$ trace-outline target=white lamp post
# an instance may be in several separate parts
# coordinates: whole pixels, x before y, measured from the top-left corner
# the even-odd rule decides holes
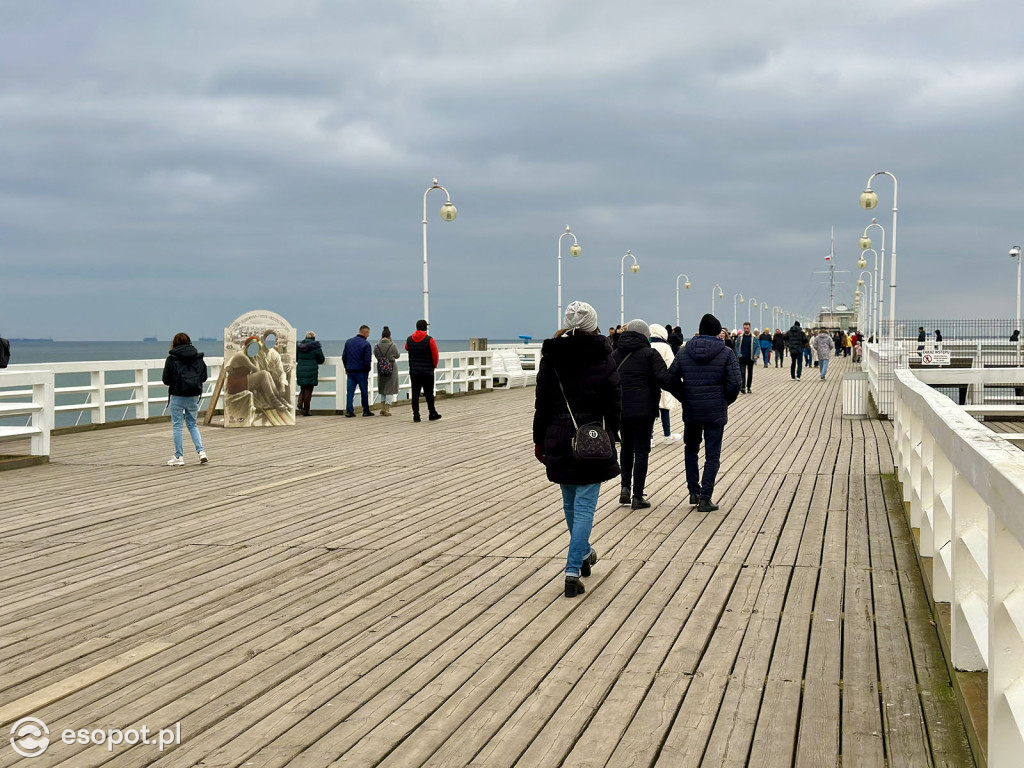
[[[680,312],[679,289],[679,278],[685,278],[684,287],[687,290],[691,288],[691,284],[687,275],[683,273],[677,276],[676,283],[676,326],[680,327]]]
[[[756,299],[752,298],[748,305],[748,322],[751,322],[751,318],[752,308],[758,307],[758,303]],[[759,326],[760,328],[760,321]]]
[[[457,209],[451,202],[449,193],[444,187],[440,186],[435,178],[432,185],[425,191],[423,201],[423,218],[422,222],[423,232],[423,319],[429,321],[428,265],[427,246],[427,220],[426,203],[429,192],[438,188],[446,194],[446,201],[441,208],[440,213],[442,220],[449,222],[454,221],[457,215]]]
[[[724,294],[721,288],[718,284],[715,284],[712,291],[711,314],[714,314],[715,310],[715,304],[716,292],[718,298],[724,298]]]
[[[866,301],[864,305],[868,331],[870,334],[873,320],[873,305],[871,300],[876,291],[875,284],[870,270],[863,270],[859,275],[857,284],[858,288],[866,286],[864,280],[866,274],[868,282],[866,290],[868,290]],[[857,329],[860,330],[859,324]]]
[[[737,316],[737,297],[740,303],[745,303],[745,299],[741,293],[736,293],[738,294],[734,294],[734,322],[732,330],[735,331],[738,323]]]
[[[875,313],[875,337],[876,341],[880,340],[880,324],[883,311],[884,300],[880,280],[884,280],[885,268],[885,229],[873,218],[871,223],[865,228],[864,233],[860,239],[859,244],[862,250],[867,251],[872,249],[872,242],[867,232],[873,227],[877,227],[881,233],[881,245],[880,254],[876,254],[874,277],[874,288],[876,309]],[[867,265],[861,266],[859,261],[858,267],[862,269]]]
[[[772,323],[773,327],[781,327],[781,323],[779,321],[779,317],[782,313],[783,310],[777,306],[773,306],[772,311]]]
[[[895,340],[895,305],[896,283],[897,245],[898,183],[896,177],[889,171],[879,171],[870,176],[865,190],[860,197],[860,206],[866,210],[872,210],[878,206],[878,196],[871,188],[871,182],[876,176],[883,175],[888,176],[893,180],[894,192],[892,215],[891,242],[892,240],[890,272],[890,305],[889,310],[890,332],[890,338]]]
[[[556,328],[561,328],[563,323],[562,306],[562,295],[561,264],[562,260],[561,251],[561,244],[562,240],[566,235],[571,236],[573,240],[573,244],[570,248],[570,253],[572,257],[577,257],[581,254],[582,250],[578,243],[576,236],[571,231],[569,226],[567,225],[564,232],[559,235],[558,242],[558,261],[557,284],[557,313]]]
[[[624,315],[624,263],[627,257],[631,258],[633,262],[630,268],[632,273],[638,273],[640,268],[636,258],[628,249],[626,253],[622,258],[620,264],[620,325],[625,324]]]
[[[1020,246],[1015,245],[1010,250],[1008,255],[1012,258],[1016,258],[1018,263],[1017,280],[1017,297],[1016,304],[1015,325],[1013,330],[1021,330],[1021,276],[1022,252]]]

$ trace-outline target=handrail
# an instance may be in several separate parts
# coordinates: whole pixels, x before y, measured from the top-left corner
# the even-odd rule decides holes
[[[51,399],[54,411],[60,415],[75,414],[77,425],[85,416],[92,425],[131,418],[145,419],[166,411],[167,388],[153,371],[162,372],[165,358],[144,360],[90,361],[13,365],[5,370],[19,373],[37,370],[47,371],[53,376],[78,378],[78,382],[55,387]],[[441,352],[435,375],[435,391],[451,394],[492,389],[491,370],[492,354],[488,351]],[[333,410],[344,411],[346,393],[344,368],[340,356],[329,356],[320,368],[319,385],[314,392],[314,398],[333,402]],[[202,408],[211,396],[223,362],[222,357],[204,357],[210,372],[201,400]],[[399,378],[399,399],[411,397],[407,358],[404,352],[396,367]],[[377,374],[375,364],[369,373],[369,391],[377,395]],[[18,392],[0,391],[0,403],[17,398]],[[72,398],[83,402],[61,402]]]
[[[959,670],[988,670],[988,766],[998,768],[1019,765],[1020,746],[1024,741],[1024,452],[974,419],[966,411],[922,381],[910,370],[894,371],[896,462],[905,502],[909,502],[911,525],[920,530],[920,555],[933,558],[932,594],[936,602],[950,602],[952,663]],[[1024,386],[1024,369],[1017,369],[1019,385]]]
[[[9,370],[0,371],[0,388],[4,389],[5,400],[0,403],[0,416],[5,417],[27,416],[26,426],[0,426],[0,438],[17,438],[30,437],[30,455],[41,456],[50,456],[50,435],[54,420],[54,376],[52,372],[35,369],[13,371]],[[25,387],[29,389],[11,389]]]

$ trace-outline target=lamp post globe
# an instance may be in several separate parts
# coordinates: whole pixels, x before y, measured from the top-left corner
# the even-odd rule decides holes
[[[857,265],[859,269],[864,269],[867,265],[867,260],[862,257],[858,260]]]
[[[872,248],[872,242],[869,236],[863,236],[859,239],[858,243],[861,250],[866,250]]]
[[[860,196],[859,202],[861,207],[866,210],[871,210],[877,207],[878,203],[878,195],[868,186]]]
[[[582,252],[582,248],[578,243],[574,243],[570,248],[570,255],[574,257],[580,256]]]
[[[639,273],[641,267],[637,264],[632,264],[630,268],[631,272],[634,273]]]
[[[457,208],[449,201],[442,205],[440,212],[442,220],[449,222],[454,221],[457,216]]]
[[[724,298],[724,292],[720,290],[719,290],[718,294],[718,298]]]
[[[689,281],[685,281],[683,287],[687,290],[691,288],[691,284]]]

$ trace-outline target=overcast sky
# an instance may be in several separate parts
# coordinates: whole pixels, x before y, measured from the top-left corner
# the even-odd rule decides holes
[[[89,340],[169,337],[178,330],[217,337],[235,316],[252,309],[271,309],[326,339],[350,337],[362,322],[404,335],[422,313],[422,197],[435,175],[459,209],[454,224],[440,221],[441,192],[428,196],[432,332],[441,337],[549,335],[555,327],[557,239],[568,223],[584,249],[574,260],[563,240],[563,303],[578,297],[595,305],[603,328],[618,321],[621,257],[630,248],[641,264],[640,274],[626,274],[626,315],[663,323],[675,318],[675,277],[685,271],[694,287],[682,295],[682,326],[689,333],[709,307],[714,283],[725,289],[715,313],[732,325],[734,293],[809,315],[828,300],[825,254],[835,225],[837,269],[856,270],[857,239],[872,217],[857,204],[870,173],[888,169],[900,179],[897,314],[902,317],[1013,317],[1017,268],[1006,251],[1024,239],[1024,61],[1021,0],[686,1],[525,0],[281,1],[257,0],[0,0],[0,334]],[[890,230],[893,184],[880,177],[878,220]],[[854,271],[838,289],[839,300],[852,300]]]

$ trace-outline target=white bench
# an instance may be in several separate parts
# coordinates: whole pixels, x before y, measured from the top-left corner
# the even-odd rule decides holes
[[[509,386],[525,386],[535,384],[537,371],[527,371],[523,369],[518,353],[512,350],[506,349],[504,350],[497,350],[493,353],[495,364],[503,367],[504,375],[508,377]]]
[[[511,365],[507,350],[493,350],[492,355],[492,379],[494,388],[510,388],[518,386],[526,386],[527,378],[520,365],[517,373]],[[512,351],[511,356],[518,362],[518,356]]]

